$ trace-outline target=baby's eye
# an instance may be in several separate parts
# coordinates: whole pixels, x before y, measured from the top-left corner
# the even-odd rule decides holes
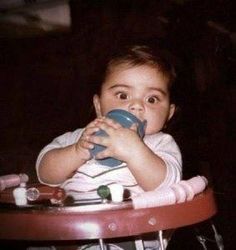
[[[159,100],[159,98],[155,96],[151,96],[147,98],[147,102],[153,104],[158,102]]]
[[[127,94],[123,92],[120,92],[115,95],[120,99],[124,100],[128,99],[128,95]]]

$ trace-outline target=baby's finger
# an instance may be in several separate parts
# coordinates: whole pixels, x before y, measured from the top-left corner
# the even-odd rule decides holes
[[[86,135],[91,135],[97,132],[98,130],[99,132],[99,127],[86,127],[83,133],[83,135],[88,136]]]
[[[106,122],[102,122],[100,123],[96,126],[100,127],[98,128],[104,131],[109,135],[111,135],[113,131],[114,132],[117,128],[118,130],[118,126],[112,126]]]
[[[137,132],[138,128],[138,124],[137,123],[133,123],[130,128],[132,130],[136,132]]]
[[[105,123],[115,129],[118,129],[122,127],[122,125],[116,121],[112,119],[105,117],[104,122]]]
[[[86,149],[93,149],[94,148],[94,144],[90,142],[90,141],[85,138],[82,139],[81,137],[80,143],[79,141],[80,146]]]
[[[97,124],[103,120],[102,116],[101,118],[97,118],[89,123],[86,127],[86,128],[95,127],[96,127]]]
[[[108,146],[109,141],[109,137],[105,136],[95,136],[91,135],[93,136],[88,136],[87,139],[90,143],[97,144],[104,146]]]

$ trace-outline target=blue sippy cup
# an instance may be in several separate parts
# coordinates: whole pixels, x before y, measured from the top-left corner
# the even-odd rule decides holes
[[[124,110],[118,109],[114,109],[106,114],[106,118],[107,117],[116,121],[122,125],[123,127],[130,128],[134,123],[138,124],[138,128],[137,131],[140,138],[144,138],[143,137],[145,133],[146,121],[142,121],[132,114]],[[109,157],[104,159],[99,159],[97,160],[100,164],[112,167],[119,165],[123,162],[119,160],[114,158]],[[105,147],[97,144],[95,146],[90,152],[92,156],[96,156],[97,153],[100,152],[105,149]],[[99,131],[95,133],[95,135],[102,136],[109,136],[103,130],[99,130]]]

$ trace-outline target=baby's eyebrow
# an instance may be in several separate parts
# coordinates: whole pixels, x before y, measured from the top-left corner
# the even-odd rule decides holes
[[[150,87],[149,90],[151,91],[155,91],[159,92],[163,95],[166,96],[167,94],[167,92],[160,88],[154,87]]]
[[[115,84],[111,86],[110,85],[109,89],[112,89],[120,87],[126,88],[130,88],[131,87],[125,84]]]
[[[148,87],[148,91],[154,91],[159,93],[163,95],[163,96],[167,96],[167,92],[164,90],[160,88],[156,87]],[[126,84],[115,84],[111,86],[110,85],[109,89],[113,89],[121,87],[122,88],[130,89],[132,87]]]

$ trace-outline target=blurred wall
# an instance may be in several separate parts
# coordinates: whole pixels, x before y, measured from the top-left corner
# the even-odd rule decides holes
[[[212,183],[219,194],[219,206],[222,211],[221,225],[228,235],[227,239],[231,238],[230,224],[223,224],[224,220],[230,221],[233,212],[233,205],[230,201],[235,195],[233,191],[235,187],[232,173],[235,161],[235,111],[235,61],[233,53],[233,44],[227,35],[217,33],[206,26],[205,11],[201,12],[201,6],[187,6],[181,9],[179,5],[169,5],[170,1],[123,1],[113,2],[71,1],[72,19],[72,30],[67,33],[44,36],[13,39],[1,38],[0,43],[1,58],[0,63],[1,76],[0,95],[0,174],[4,174],[24,172],[29,174],[32,182],[37,181],[34,166],[36,158],[41,148],[51,141],[56,136],[83,126],[93,117],[92,102],[91,98],[101,70],[101,66],[109,52],[120,44],[139,42],[148,42],[166,47],[178,58],[179,76],[179,102],[182,107],[175,129],[171,131],[182,149],[184,161],[184,173],[186,178],[199,173],[206,175]]]

